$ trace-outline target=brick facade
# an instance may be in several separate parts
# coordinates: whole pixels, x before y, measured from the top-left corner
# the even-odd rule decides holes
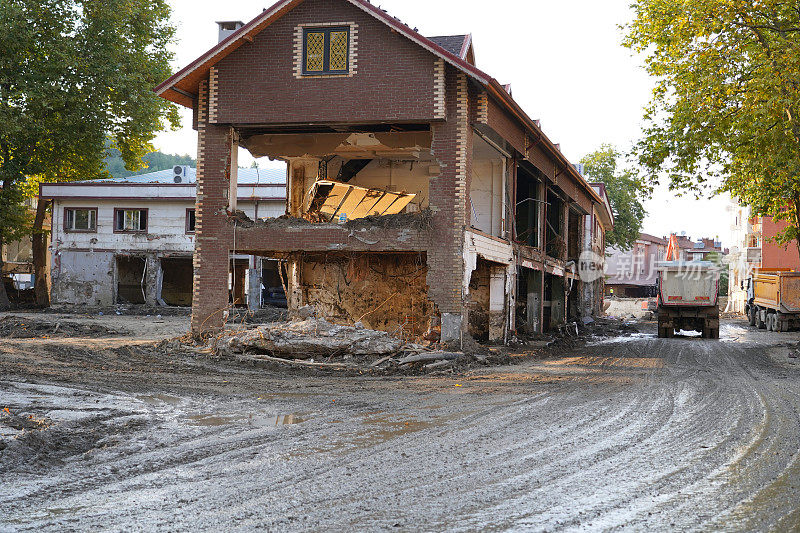
[[[434,213],[433,234],[437,236],[437,245],[430,250],[428,256],[428,276],[429,296],[442,313],[462,313],[462,283],[464,267],[463,252],[463,232],[468,220],[467,201],[467,178],[471,173],[471,134],[468,121],[469,103],[466,77],[452,68],[446,68],[446,122],[432,126],[433,136],[432,151],[440,165],[440,174],[430,179],[430,206]]]
[[[199,333],[220,329],[223,325],[228,304],[228,285],[229,251],[231,246],[232,230],[227,221],[227,193],[229,186],[233,132],[232,127],[210,124],[208,120],[209,106],[209,81],[203,81],[200,86],[198,97],[197,116],[198,131],[197,186],[194,268],[194,284],[192,308],[192,332]]]
[[[436,60],[434,56],[361,10],[342,0],[306,0],[253,38],[253,42],[244,45],[219,62],[219,122],[234,124],[332,123],[427,122],[437,117],[434,107],[434,71]],[[296,76],[296,29],[302,25],[351,22],[357,25],[357,39],[350,46],[356,45],[357,74],[352,76]]]
[[[458,339],[468,323],[468,284],[478,255],[490,264],[492,305],[486,308],[497,315],[492,337],[499,338],[498,329],[514,327],[516,264],[537,262],[535,269],[564,278],[564,261],[544,257],[541,234],[538,250],[511,243],[515,219],[517,165],[524,158],[536,166],[544,177],[569,197],[563,209],[574,203],[589,214],[596,199],[587,192],[571,167],[548,140],[482,72],[437,49],[435,45],[360,0],[307,0],[282,7],[273,15],[268,9],[257,26],[234,48],[207,61],[196,95],[184,86],[181,99],[191,97],[198,140],[196,245],[192,329],[197,334],[222,328],[228,305],[229,252],[233,251],[287,258],[288,297],[291,305],[298,305],[315,294],[325,294],[330,308],[343,309],[340,293],[317,280],[314,290],[302,290],[303,275],[311,276],[305,254],[342,256],[342,264],[356,264],[366,254],[396,254],[402,257],[425,258],[425,268],[419,270],[416,304],[441,317],[442,340]],[[240,133],[246,142],[249,135],[274,134],[286,127],[302,135],[320,131],[324,125],[339,131],[381,132],[383,128],[410,124],[431,129],[433,164],[426,194],[432,216],[429,228],[366,226],[277,221],[239,224],[228,214],[232,148]],[[465,243],[472,220],[473,127],[502,144],[502,182],[506,189],[491,194],[503,194],[502,231],[481,238],[491,245],[471,251]],[[349,26],[348,71],[340,75],[303,76],[303,28],[316,26]],[[316,175],[312,165],[308,170],[292,169],[290,198],[303,197]],[[538,315],[543,316],[543,283],[539,283]],[[546,206],[539,210],[538,228],[544,228]],[[397,309],[396,323],[414,309]],[[295,201],[288,211],[295,217],[302,213]],[[573,238],[580,243],[581,233]]]

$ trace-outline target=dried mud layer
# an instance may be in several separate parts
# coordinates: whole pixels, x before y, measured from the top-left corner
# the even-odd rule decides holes
[[[0,338],[43,338],[66,337],[106,337],[117,336],[121,332],[99,324],[86,324],[67,321],[53,320],[28,319],[11,316],[0,318]]]
[[[521,349],[509,353],[511,365],[463,369],[447,375],[382,376],[302,371],[216,359],[172,342],[158,342],[184,333],[188,317],[86,317],[48,314],[46,320],[96,324],[121,333],[116,336],[2,338],[0,348],[0,530],[381,530],[797,530],[800,526],[800,364],[795,363],[800,333],[775,334],[749,329],[743,321],[725,320],[720,342],[694,338],[656,339],[654,324],[629,325],[623,337],[612,327],[599,328],[603,335],[554,345],[532,354]],[[13,315],[28,321],[44,315]]]

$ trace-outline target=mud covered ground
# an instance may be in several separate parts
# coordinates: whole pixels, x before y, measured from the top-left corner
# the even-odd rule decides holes
[[[106,327],[110,335],[21,338],[7,335],[0,340],[0,529],[218,530],[263,528],[270,530],[476,530],[480,529],[571,530],[655,529],[794,530],[800,528],[800,364],[794,363],[799,333],[779,334],[750,330],[743,321],[725,320],[720,342],[690,338],[656,339],[654,325],[645,324],[621,337],[597,337],[527,353],[512,353],[510,365],[469,369],[449,375],[363,376],[252,367],[155,342],[186,332],[188,317],[71,316],[52,314],[16,314],[13,319],[58,321]]]

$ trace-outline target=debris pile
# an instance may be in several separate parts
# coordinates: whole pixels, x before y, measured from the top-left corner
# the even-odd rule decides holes
[[[359,355],[375,355],[380,356],[399,352],[404,345],[401,340],[384,332],[367,329],[359,325],[351,326],[334,325],[324,319],[308,318],[304,320],[282,323],[262,325],[237,333],[227,333],[217,339],[216,348],[218,352],[241,353],[248,350],[264,351],[279,357],[286,357],[294,359],[310,359],[316,357],[329,357],[346,354]]]
[[[228,330],[211,340],[211,349],[217,356],[230,357],[240,361],[276,363],[293,367],[341,370],[354,370],[359,372],[416,371],[443,370],[475,362],[489,363],[488,358],[453,350],[447,351],[405,342],[389,333],[365,328],[359,323],[352,326],[335,325],[322,318],[317,318],[304,313],[289,322],[266,324],[237,331]]]

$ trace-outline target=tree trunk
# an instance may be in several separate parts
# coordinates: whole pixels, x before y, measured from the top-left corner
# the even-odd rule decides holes
[[[32,238],[32,246],[34,273],[34,285],[36,305],[43,307],[49,307],[50,301],[47,281],[48,277],[47,268],[47,243],[48,233],[43,230],[43,225],[48,207],[50,202],[39,199],[33,227]]]
[[[797,252],[800,256],[800,194],[794,194],[794,219],[795,229],[798,233],[794,240],[797,244]]]
[[[2,254],[3,242],[2,236],[0,236],[0,311],[9,310],[11,307],[11,305],[6,292],[5,285],[5,277],[2,273],[4,263]]]

